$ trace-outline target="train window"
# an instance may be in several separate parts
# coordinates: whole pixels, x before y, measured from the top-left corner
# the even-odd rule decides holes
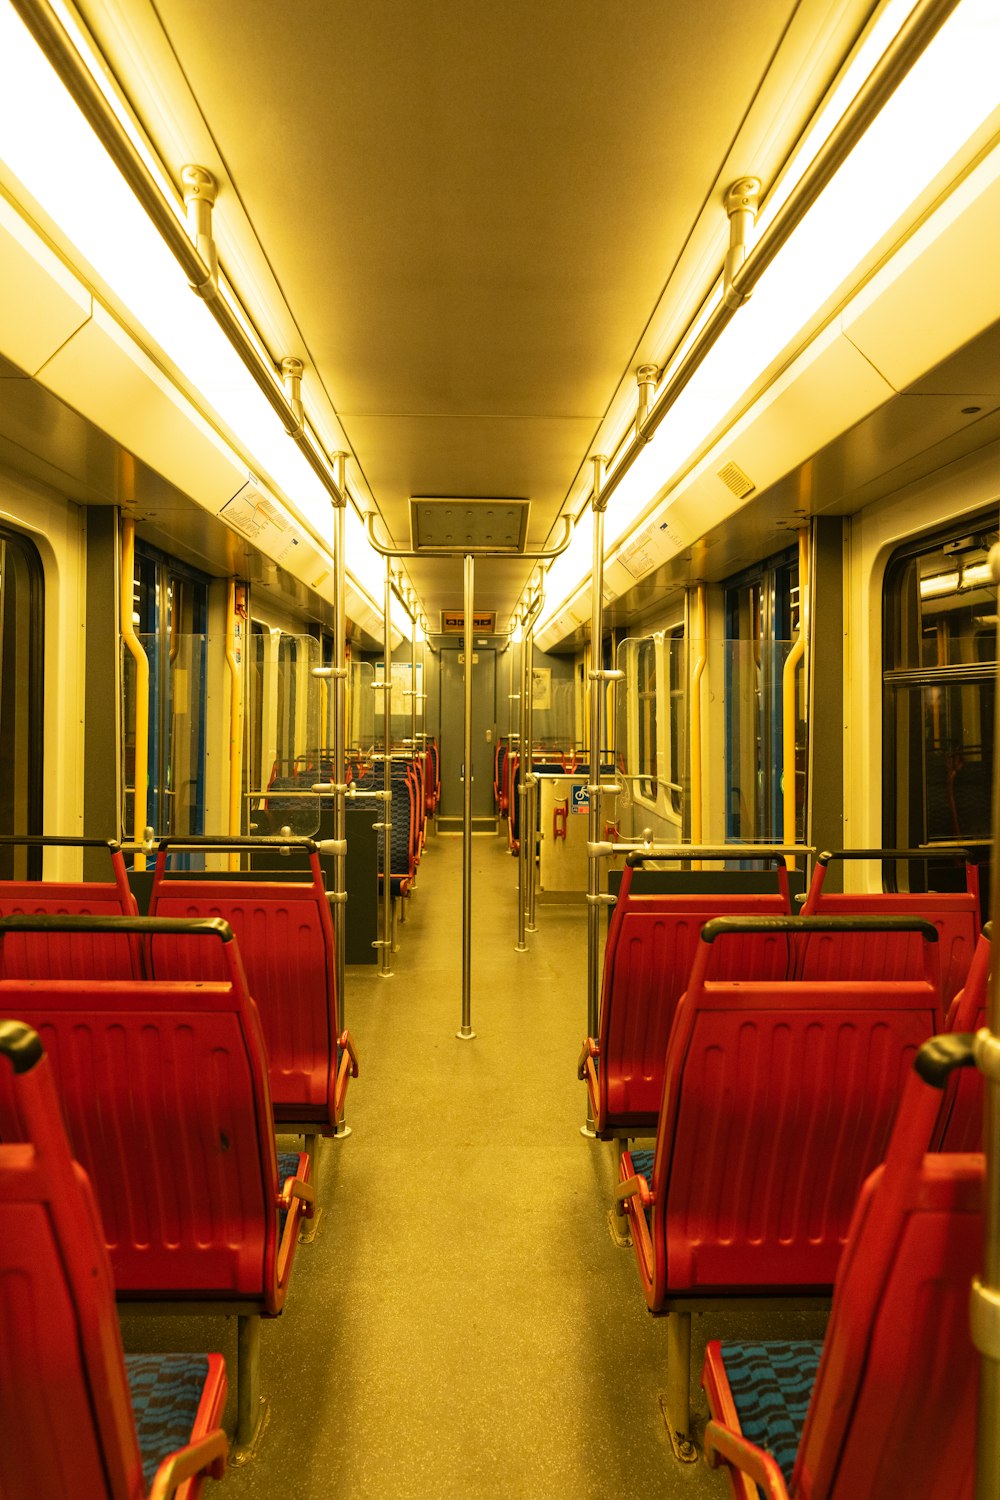
[[[725,651],[726,753],[726,836],[733,841],[765,841],[792,837],[793,830],[784,830],[784,759],[783,750],[784,666],[799,629],[798,560],[795,551],[789,551],[728,582],[725,589],[726,634]],[[805,770],[806,757],[803,671],[796,675],[795,838],[804,838],[806,794]]]
[[[208,579],[149,547],[136,544],[133,623],[149,664],[147,824],[159,835],[197,834],[204,831],[207,676],[207,640]],[[136,695],[135,660],[126,652],[124,673],[125,837],[143,834],[131,827],[134,806]]]
[[[990,838],[998,596],[991,580],[988,553],[999,537],[994,515],[974,525],[920,539],[898,550],[890,561],[884,583],[884,833],[887,844],[905,848],[937,843],[986,844]],[[962,877],[951,862],[914,862],[897,876],[913,889],[946,888]]]
[[[43,574],[40,556],[31,541],[15,532],[0,528],[0,831],[4,834],[42,833],[42,762]],[[0,879],[41,878],[41,851],[0,847]]]

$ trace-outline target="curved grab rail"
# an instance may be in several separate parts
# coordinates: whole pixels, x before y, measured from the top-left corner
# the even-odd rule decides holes
[[[561,517],[564,525],[564,538],[551,549],[524,551],[517,548],[488,547],[460,545],[448,548],[398,549],[386,546],[379,541],[375,534],[376,511],[367,511],[364,516],[367,538],[374,550],[385,558],[407,560],[422,558],[452,558],[474,555],[508,556],[513,558],[537,561],[544,561],[556,558],[566,550],[572,537],[573,520],[566,516]]]

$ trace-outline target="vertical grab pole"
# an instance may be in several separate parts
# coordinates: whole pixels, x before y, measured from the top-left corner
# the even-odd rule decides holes
[[[346,697],[347,690],[345,573],[346,489],[346,453],[340,452],[333,455],[337,488],[341,498],[334,505],[334,633],[333,680],[334,702],[333,725],[334,839],[335,843],[333,908],[335,940],[336,995],[339,1027],[345,1027],[345,964],[347,903],[346,872]],[[337,1123],[337,1135],[347,1134],[349,1129],[342,1120]]]
[[[233,836],[240,836],[242,832],[243,738],[243,634],[242,623],[245,613],[238,598],[239,586],[233,578],[229,586],[227,605],[226,658],[230,679],[228,833]],[[229,854],[229,869],[240,869],[240,859],[238,854]]]
[[[997,1413],[1000,1408],[1000,1341],[997,1337],[996,1309],[1000,1298],[1000,1067],[997,1062],[1000,1040],[1000,977],[994,964],[989,980],[987,1006],[988,1038],[980,1031],[976,1043],[976,1061],[984,1072],[984,1148],[986,1168],[985,1239],[982,1276],[973,1280],[971,1299],[972,1338],[981,1358],[977,1428],[976,1500],[992,1500],[1000,1491],[1000,1428],[997,1423]],[[1000,831],[1000,741],[995,730],[1000,728],[1000,695],[995,707],[992,831],[995,848]],[[994,924],[1000,923],[1000,881],[992,880],[991,915]],[[1000,586],[1000,547],[994,546],[989,554],[994,586]]]
[[[475,1035],[471,1025],[471,954],[472,920],[472,708],[474,570],[474,555],[466,554],[464,564],[464,746],[463,817],[463,911],[462,934],[462,1018],[457,1037],[463,1040],[473,1039]]]
[[[518,781],[517,789],[519,838],[518,851],[518,939],[515,950],[521,952],[527,951],[526,936],[526,841],[525,837],[527,789],[525,779],[525,768],[524,749],[526,742],[526,720],[528,693],[525,665],[527,659],[528,615],[527,609],[522,615],[519,669],[521,690],[518,696]],[[511,796],[515,792],[511,782]]]
[[[386,557],[384,593],[384,678],[381,688],[383,711],[383,742],[384,746],[382,819],[383,843],[383,865],[382,920],[380,977],[391,976],[392,928],[391,855],[392,805],[391,763],[391,658],[392,654],[391,625],[392,575],[390,559]]]
[[[533,750],[534,738],[533,715],[533,682],[534,626],[540,610],[537,606],[531,612],[525,644],[526,657],[525,670],[526,696],[526,755],[527,765],[525,810],[526,816],[522,829],[522,843],[526,848],[526,926],[528,932],[536,932],[536,866],[538,822],[537,781],[533,772]],[[542,582],[540,573],[538,586],[540,602]],[[530,840],[525,836],[530,830]]]
[[[120,583],[120,627],[124,643],[135,664],[136,674],[135,708],[136,712],[134,765],[133,839],[138,845],[145,837],[148,803],[149,669],[148,657],[135,631],[133,618],[134,600],[134,521],[123,517],[122,540],[122,559]],[[134,865],[136,869],[146,869],[145,853],[135,852]]]
[[[785,660],[782,676],[782,694],[783,716],[782,733],[783,755],[783,817],[782,840],[787,845],[794,845],[796,841],[795,812],[796,798],[796,772],[795,761],[796,739],[796,701],[795,688],[797,668],[804,656],[807,642],[807,620],[809,577],[808,531],[799,532],[799,626],[797,638]],[[795,867],[795,856],[789,856],[786,867],[792,871]]]
[[[597,1038],[599,1025],[600,973],[600,914],[602,905],[600,887],[600,861],[595,848],[601,840],[602,795],[601,790],[601,759],[604,735],[605,685],[607,679],[602,668],[603,615],[604,520],[607,501],[602,495],[605,458],[599,455],[592,458],[594,469],[592,503],[594,523],[593,528],[591,648],[589,752],[588,821],[588,956],[587,1035]],[[587,1115],[580,1133],[592,1138],[595,1133],[588,1089]]]
[[[705,585],[699,584],[695,592],[695,607],[697,623],[697,654],[691,671],[690,698],[690,837],[693,844],[703,844],[703,790],[702,767],[703,747],[701,685],[707,662],[707,601]],[[689,594],[688,609],[688,661],[695,633],[690,627],[691,610]],[[692,868],[702,869],[702,861],[693,861]]]

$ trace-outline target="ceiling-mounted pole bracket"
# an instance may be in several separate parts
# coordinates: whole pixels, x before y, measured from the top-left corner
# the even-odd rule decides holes
[[[751,235],[755,224],[760,202],[761,179],[750,176],[736,180],[729,188],[723,200],[730,223],[730,242],[725,261],[723,277],[723,303],[730,308],[738,307],[747,300],[749,293],[740,293],[733,285],[735,276],[747,258]]]
[[[605,466],[607,461],[605,455],[592,455],[591,461],[594,467],[593,489],[591,502],[594,512],[605,512],[609,497],[605,497],[603,493],[603,486]]]
[[[368,540],[373,549],[381,556],[397,560],[409,560],[427,558],[452,558],[470,555],[491,555],[519,560],[547,561],[559,556],[568,546],[572,536],[572,519],[565,516],[561,517],[564,527],[564,536],[553,548],[539,551],[519,551],[486,547],[470,547],[464,544],[449,548],[398,549],[381,543],[375,534],[376,512],[372,510],[365,513],[364,520]]]
[[[295,357],[286,357],[281,360],[281,371],[282,379],[291,408],[297,421],[300,433],[304,428],[305,418],[301,389],[304,365],[302,361]]]
[[[200,283],[191,283],[193,290],[206,301],[213,300],[218,294],[218,255],[212,231],[212,210],[217,197],[218,186],[213,175],[201,166],[187,164],[181,170],[182,191],[187,214],[188,231],[201,259],[210,272],[208,280]]]
[[[635,426],[636,436],[645,441],[651,441],[652,434],[646,435],[643,429],[652,401],[655,388],[659,375],[658,365],[649,363],[639,366],[636,371],[636,377],[638,388],[638,403]]]

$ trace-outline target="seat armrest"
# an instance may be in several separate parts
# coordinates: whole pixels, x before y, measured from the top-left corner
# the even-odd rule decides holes
[[[216,1428],[174,1453],[161,1464],[154,1477],[149,1500],[168,1500],[183,1483],[201,1473],[209,1474],[213,1479],[221,1479],[225,1471],[228,1452],[228,1445],[225,1433],[221,1428]]]
[[[599,1057],[600,1053],[599,1043],[589,1036],[584,1040],[577,1065],[577,1077],[582,1081],[586,1077],[587,1061]]]
[[[742,1436],[711,1419],[707,1424],[704,1440],[704,1452],[707,1463],[713,1468],[726,1464],[749,1476],[759,1487],[766,1500],[789,1500],[787,1488],[781,1471],[773,1457]]]
[[[651,1208],[654,1202],[654,1197],[645,1178],[638,1175],[634,1175],[617,1185],[614,1195],[615,1204],[623,1204],[638,1194],[643,1209]]]
[[[315,1209],[315,1188],[310,1184],[297,1177],[290,1177],[285,1180],[278,1199],[278,1206],[280,1210],[288,1211],[293,1201],[297,1199],[303,1203],[303,1216],[309,1219],[313,1217]]]
[[[355,1045],[349,1032],[346,1028],[337,1039],[337,1043],[342,1052],[346,1053],[350,1060],[350,1071],[352,1077],[358,1077],[359,1061]]]
[[[353,1039],[346,1028],[337,1039],[340,1055],[339,1067],[335,1081],[333,1107],[335,1120],[339,1120],[343,1111],[349,1078],[358,1076],[359,1068],[359,1059]]]

